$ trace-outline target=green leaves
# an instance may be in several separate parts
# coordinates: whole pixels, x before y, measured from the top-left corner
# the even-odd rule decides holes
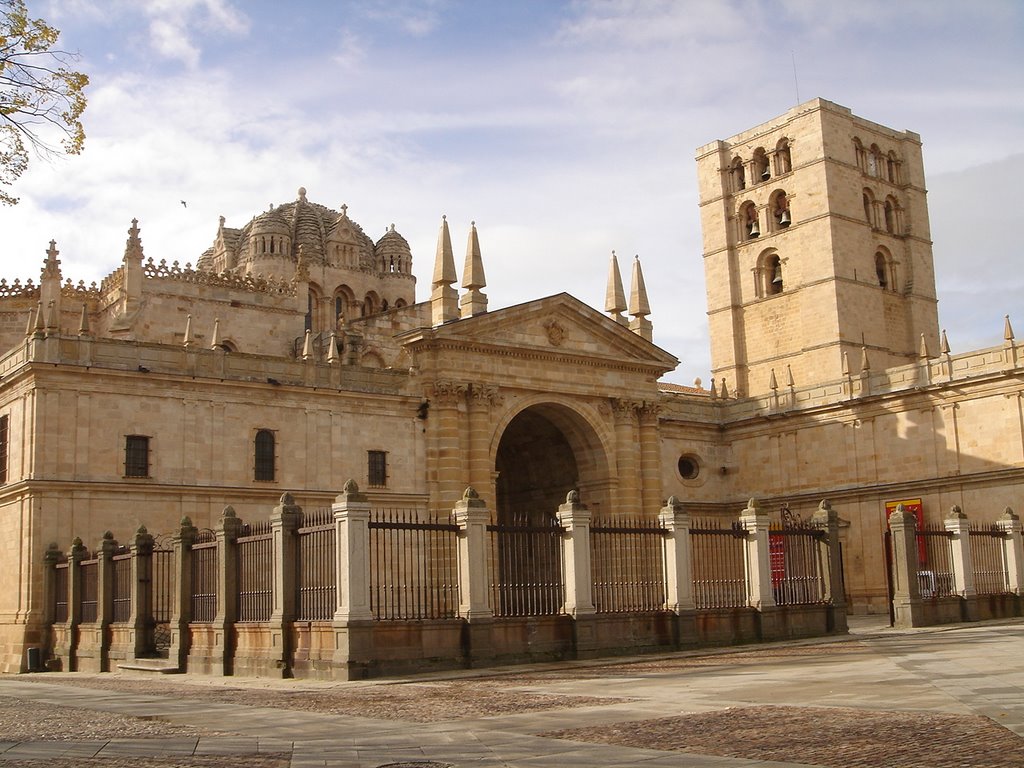
[[[41,156],[59,154],[52,137],[58,138],[60,150],[67,154],[79,154],[84,147],[85,134],[81,119],[87,103],[84,91],[89,82],[88,76],[71,68],[77,56],[55,48],[60,32],[43,20],[29,18],[24,0],[0,0],[0,187],[11,186],[27,168],[30,149]],[[15,205],[18,199],[0,188],[0,204]]]

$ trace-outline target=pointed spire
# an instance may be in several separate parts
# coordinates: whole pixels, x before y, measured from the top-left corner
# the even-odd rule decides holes
[[[848,352],[844,351],[842,354],[842,368],[841,372],[844,377],[850,377],[850,369]]]
[[[336,331],[332,329],[329,340],[330,346],[327,357],[327,362],[331,364],[338,362],[338,353],[337,336]]]
[[[1011,342],[1014,340],[1014,333],[1010,321],[1009,315],[1008,314],[1003,317],[1005,318],[1004,325],[1004,341]]]
[[[926,339],[925,334],[921,332],[920,336],[919,355],[919,360],[926,360],[930,357]]]
[[[219,317],[215,319],[211,341],[210,349],[216,350],[220,345],[220,340]]]
[[[866,346],[862,346],[861,370],[862,374],[870,371],[870,365]]]
[[[471,228],[468,239],[463,275],[462,287],[468,290],[460,300],[461,316],[464,318],[487,312],[487,297],[480,289],[486,286],[486,281],[477,231],[475,222],[471,222]]]
[[[190,313],[187,316],[183,340],[183,345],[186,349],[191,345],[192,333],[192,318]]]
[[[60,253],[56,246],[56,241],[51,239],[48,249],[46,253],[47,255],[41,277],[42,280],[53,279],[60,280],[61,276],[60,266],[61,262],[57,257]]]
[[[305,334],[302,354],[302,358],[304,361],[312,358],[312,335],[310,329],[306,329]]]
[[[792,367],[787,363],[787,386],[792,389],[795,385],[793,374],[791,368]]]
[[[716,381],[712,373],[710,380],[710,386],[709,391],[712,399],[716,399],[718,395],[716,387]]]
[[[132,262],[141,263],[143,256],[143,248],[141,240],[139,236],[140,232],[137,218],[133,218],[131,227],[128,231],[129,237],[126,242],[126,246],[124,256],[124,262],[128,263]]]
[[[949,356],[950,352],[950,349],[945,329],[943,329],[941,333],[941,339],[940,350],[941,354]]]
[[[728,399],[729,395],[726,380],[724,377],[721,380],[721,389],[720,394],[723,399]]]
[[[774,368],[772,368],[770,372],[769,388],[774,392],[778,390],[778,385]]]
[[[605,301],[605,310],[613,320],[622,325],[628,325],[628,320],[623,314],[627,308],[619,267],[614,249],[611,253]]]
[[[27,337],[31,337],[35,329],[36,321],[36,309],[32,307],[29,312],[26,326],[25,335]]]
[[[452,320],[458,319],[458,294],[451,284],[457,281],[452,248],[446,217],[442,216],[442,223],[438,238],[432,283],[431,304],[431,312],[432,324],[436,326]]]
[[[47,312],[46,329],[47,333],[57,333],[59,330],[59,320],[57,312],[56,302],[52,300],[48,304]]]
[[[80,336],[86,336],[90,334],[90,328],[87,304],[83,303],[81,312],[80,323],[78,334]]]
[[[42,302],[40,300],[37,304],[35,314],[35,320],[33,334],[38,337],[43,337],[45,330],[45,321],[44,319]]]
[[[629,325],[630,330],[648,341],[653,341],[653,326],[646,316],[651,313],[639,258],[637,255],[633,264],[631,282],[631,287],[628,311],[633,318]]]

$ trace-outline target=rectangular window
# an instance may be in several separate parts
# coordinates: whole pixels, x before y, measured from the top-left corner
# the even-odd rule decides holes
[[[386,487],[387,483],[387,452],[383,451],[372,450],[368,452],[368,487]]]
[[[125,477],[149,477],[149,436],[127,435],[125,445]]]
[[[254,443],[254,458],[255,462],[254,477],[255,481],[275,481],[275,437],[273,431],[262,429],[257,432]]]
[[[8,481],[9,427],[9,418],[7,414],[0,417],[0,484],[4,484]]]

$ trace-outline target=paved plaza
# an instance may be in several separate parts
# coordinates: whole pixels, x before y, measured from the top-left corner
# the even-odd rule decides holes
[[[259,768],[334,766],[350,768],[409,767],[662,766],[900,766],[1024,766],[1024,620],[897,631],[866,617],[854,620],[850,637],[623,659],[523,666],[498,670],[426,675],[412,679],[345,683],[169,676],[44,674],[0,677],[0,763],[7,765],[189,767],[255,766]]]

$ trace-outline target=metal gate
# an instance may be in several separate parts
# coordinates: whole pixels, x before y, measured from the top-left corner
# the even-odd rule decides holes
[[[150,586],[150,600],[151,612],[148,624],[147,649],[149,655],[160,658],[168,658],[171,640],[170,623],[173,610],[173,599],[175,592],[174,563],[174,553],[170,535],[162,534],[154,537]]]

